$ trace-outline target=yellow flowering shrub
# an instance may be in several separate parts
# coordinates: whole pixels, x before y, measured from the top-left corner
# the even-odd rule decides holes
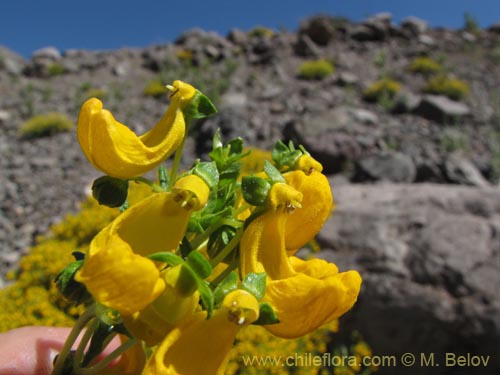
[[[373,83],[363,91],[363,96],[367,101],[378,102],[388,98],[394,98],[401,89],[401,84],[395,80],[390,78],[384,78],[380,80]]]
[[[334,65],[329,61],[325,59],[315,60],[307,61],[303,62],[298,68],[297,74],[299,78],[306,79],[311,79],[320,80],[334,73],[335,69]]]
[[[429,79],[429,80],[423,90],[425,93],[437,95],[444,95],[454,100],[459,100],[468,95],[469,95],[470,91],[469,85],[465,82],[456,78],[445,76],[447,75],[440,75]]]
[[[427,75],[437,73],[442,70],[442,66],[437,61],[425,56],[420,57],[416,57],[411,63],[408,68],[411,72],[415,73],[419,73]]]
[[[154,80],[149,81],[143,90],[143,94],[146,96],[150,96],[156,98],[165,97],[168,91],[168,90],[162,82],[158,79],[154,79]]]
[[[44,114],[36,115],[20,125],[18,132],[21,138],[30,139],[53,135],[54,134],[71,130],[73,127],[73,122],[67,115],[56,112],[52,112]]]

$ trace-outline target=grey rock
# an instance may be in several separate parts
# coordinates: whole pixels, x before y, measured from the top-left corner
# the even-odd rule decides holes
[[[356,269],[362,274],[363,282],[360,297],[353,310],[342,319],[340,326],[348,332],[357,328],[373,348],[374,352],[399,356],[406,352],[415,353],[435,352],[436,360],[448,352],[490,355],[489,365],[477,372],[471,368],[453,368],[453,374],[494,374],[500,372],[500,358],[493,355],[500,344],[500,303],[497,298],[500,291],[500,191],[493,188],[480,188],[426,184],[412,185],[337,185],[333,191],[338,208],[316,239],[323,248],[331,250],[320,253],[320,257],[336,263],[341,270]],[[449,374],[446,368],[425,369],[428,374]],[[386,368],[383,374],[401,374],[401,367]],[[422,368],[405,368],[404,374],[422,374]]]
[[[325,16],[316,16],[318,17],[313,17],[301,23],[298,33],[299,37],[303,35],[308,37],[313,42],[320,46],[325,46],[329,44],[331,40],[335,37],[335,29],[333,25],[332,18]]]
[[[0,125],[4,124],[10,120],[11,118],[11,113],[5,110],[0,110]]]
[[[421,96],[411,93],[413,92],[405,91],[404,92],[398,93],[395,99],[395,103],[391,111],[394,113],[409,113],[414,112],[419,105],[421,101]]]
[[[368,110],[360,108],[352,108],[348,110],[352,115],[354,119],[361,123],[366,124],[377,124],[379,120],[377,115],[374,113]]]
[[[25,63],[24,59],[16,53],[0,45],[0,71],[3,70],[12,75],[17,75],[21,74]]]
[[[119,77],[121,77],[125,76],[129,73],[130,69],[130,63],[129,63],[125,61],[120,63],[119,63],[114,66],[113,65],[112,72],[113,74]]]
[[[460,184],[482,187],[486,187],[490,185],[471,161],[466,158],[461,152],[455,152],[447,156],[444,165],[445,173],[449,181]]]
[[[350,35],[352,39],[363,42],[366,41],[381,41],[385,39],[387,35],[386,34],[386,30],[385,25],[376,23],[364,23],[366,24],[355,25],[350,31]]]
[[[404,154],[397,152],[386,152],[382,153],[376,154],[363,158],[356,163],[356,172],[354,178],[355,181],[364,181],[368,180],[375,181],[384,180],[382,181],[403,182],[414,182],[416,175],[416,168],[411,158]]]
[[[423,45],[429,47],[433,47],[436,45],[436,41],[430,36],[426,34],[422,34],[418,35],[418,41]]]
[[[454,101],[444,96],[430,95],[424,95],[417,108],[415,108],[414,113],[435,121],[441,122],[459,120],[471,114],[469,107],[462,103]]]
[[[428,23],[424,20],[420,18],[412,16],[402,19],[401,24],[400,24],[402,28],[407,30],[414,35],[417,36],[427,31],[428,27]]]
[[[37,50],[32,53],[32,60],[44,60],[57,61],[61,59],[61,55],[60,51],[56,48],[51,46],[47,47],[45,47]]]
[[[318,47],[307,34],[303,34],[305,35],[300,35],[296,44],[294,49],[296,54],[300,56],[309,56],[318,57],[321,55],[321,51]]]
[[[499,33],[500,35],[500,22],[497,22],[493,24],[488,27],[488,31],[495,33]]]
[[[247,44],[248,40],[248,35],[244,31],[237,29],[231,29],[227,35],[227,39],[233,43],[239,46],[244,46]]]
[[[359,80],[358,76],[352,73],[348,72],[342,72],[338,74],[337,79],[336,81],[338,85],[343,86],[350,86],[358,84]]]

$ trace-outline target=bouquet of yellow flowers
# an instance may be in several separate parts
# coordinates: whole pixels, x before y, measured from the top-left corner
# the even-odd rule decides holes
[[[195,161],[190,170],[180,173],[179,168],[184,143],[191,121],[209,116],[217,111],[205,95],[187,83],[176,81],[168,88],[171,102],[165,114],[151,130],[139,136],[115,119],[96,97],[83,103],[78,122],[78,140],[88,161],[105,175],[93,181],[93,194],[100,204],[119,208],[122,213],[94,237],[86,254],[74,252],[75,260],[58,275],[57,284],[61,292],[76,304],[84,304],[87,310],[79,318],[55,362],[53,374],[165,374],[200,375],[223,374],[236,335],[241,328],[250,324],[262,325],[274,335],[284,338],[296,338],[338,318],[353,306],[359,293],[361,278],[357,271],[340,272],[334,264],[319,259],[301,260],[294,253],[313,239],[329,216],[334,206],[330,185],[319,163],[303,148],[278,141],[272,152],[273,162],[266,162],[262,172],[248,176],[241,176],[241,161],[246,155],[240,137],[223,144],[219,133],[215,134],[209,161]],[[131,207],[126,199],[130,182],[146,183],[154,193]],[[103,359],[102,352],[117,335],[122,344]],[[143,176],[158,167],[156,182]],[[169,169],[162,163],[173,154],[174,158]],[[76,350],[70,350],[80,335],[81,339]]]

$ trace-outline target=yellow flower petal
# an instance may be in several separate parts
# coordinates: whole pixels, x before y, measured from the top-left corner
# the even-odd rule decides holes
[[[287,250],[294,252],[302,247],[314,238],[330,215],[334,206],[331,188],[327,178],[322,174],[313,170],[309,175],[300,170],[286,173],[284,175],[287,184],[303,194],[302,203],[302,209],[298,209],[293,212],[287,220],[285,240]]]
[[[361,283],[361,278],[358,272],[354,271],[339,273],[336,266],[322,260],[314,259],[306,262],[292,256],[290,260],[297,274],[289,278],[268,281],[264,300],[270,303],[274,308],[280,320],[279,324],[265,326],[269,331],[278,337],[287,338],[296,338],[313,331],[322,325],[338,318],[349,310],[356,302]]]
[[[160,276],[157,265],[152,261],[144,257],[152,253],[176,250],[185,233],[192,210],[201,208],[206,202],[208,188],[201,178],[195,177],[181,183],[182,187],[175,185],[173,192],[154,194],[128,209],[100,232],[92,241],[83,266],[76,275],[77,280],[83,283],[98,302],[117,310],[125,316],[141,310],[158,297],[165,287],[165,282]],[[199,198],[195,193],[201,194]]]
[[[95,98],[91,98],[83,104],[79,117],[77,134],[80,145],[89,162],[96,168],[113,177],[125,179],[133,178],[142,175],[155,167],[172,154],[180,144],[185,134],[185,123],[182,109],[194,95],[195,89],[191,86],[180,81],[175,81],[172,90],[172,100],[168,109],[162,118],[150,131],[139,137],[125,125],[117,121],[109,111],[104,109],[101,101]]]
[[[168,334],[166,338],[151,357],[142,374],[151,375],[223,375],[235,337],[240,328],[258,318],[258,301],[247,292],[239,290],[230,293],[226,296],[221,309],[216,311],[210,319],[206,319],[206,312],[200,312],[187,319]]]

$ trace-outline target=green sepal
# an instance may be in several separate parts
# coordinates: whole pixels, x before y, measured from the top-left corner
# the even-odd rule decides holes
[[[169,175],[168,170],[164,165],[160,165],[158,169],[158,178],[159,184],[161,188],[163,191],[167,191],[169,184]]]
[[[92,336],[89,347],[83,358],[81,366],[84,367],[94,360],[105,348],[104,343],[106,339],[113,331],[113,326],[105,323],[101,320],[99,320],[95,329]]]
[[[184,236],[179,247],[180,253],[182,257],[182,258],[186,258],[192,250],[191,244],[190,243],[188,239]]]
[[[166,263],[173,266],[181,264],[185,263],[184,262],[184,260],[179,256],[171,252],[157,252],[159,253],[155,253],[148,255],[148,258],[154,261],[156,261]]]
[[[187,118],[198,119],[202,119],[217,113],[217,109],[213,103],[208,97],[198,90],[196,90],[195,94],[188,104],[183,108],[183,113]]]
[[[126,201],[128,193],[128,180],[124,180],[108,176],[101,176],[94,181],[92,187],[92,194],[95,199],[102,205],[113,208],[122,206],[125,201]]]
[[[214,161],[210,162],[198,162],[192,170],[193,174],[199,177],[206,183],[208,187],[212,190],[217,187],[219,180],[219,174],[216,163]]]
[[[272,184],[277,183],[285,183],[286,181],[278,169],[271,164],[268,160],[264,160],[264,169],[265,173],[269,176],[270,179]]]
[[[275,145],[272,151],[272,159],[276,165],[279,170],[283,170],[292,169],[295,165],[298,160],[303,154],[308,154],[301,145],[298,151],[291,141],[287,147],[280,139]]]
[[[191,296],[199,286],[200,279],[188,264],[184,263],[181,267],[180,273],[176,283],[175,288],[181,295],[186,296]]]
[[[234,290],[238,289],[238,278],[237,273],[233,271],[223,280],[218,284],[213,293],[216,307],[220,305],[227,294]]]
[[[191,268],[200,278],[204,279],[211,275],[212,269],[211,265],[201,253],[197,251],[192,251],[194,252],[190,252],[186,260],[188,264]]]
[[[214,296],[212,291],[207,282],[203,281],[205,280],[197,279],[199,280],[198,285],[198,290],[200,294],[200,298],[202,303],[203,308],[207,311],[207,319],[211,317],[213,311],[214,305]]]
[[[70,301],[77,305],[78,304],[82,303],[91,298],[91,296],[84,285],[76,281],[74,277],[77,271],[83,266],[84,260],[79,258],[79,253],[75,252],[74,255],[77,260],[71,263],[66,267],[56,276],[55,281],[57,287],[61,294]]]
[[[280,322],[273,308],[269,303],[265,302],[260,302],[259,305],[259,318],[254,322],[251,324],[258,325],[263,325],[276,324]]]
[[[243,195],[244,200],[250,204],[256,206],[262,206],[266,201],[268,195],[271,188],[271,184],[266,180],[262,178],[254,176],[246,176],[242,178],[241,188]]]
[[[266,279],[267,277],[265,272],[261,273],[250,273],[246,275],[241,284],[242,288],[249,292],[253,295],[260,301],[264,296],[266,288]]]

